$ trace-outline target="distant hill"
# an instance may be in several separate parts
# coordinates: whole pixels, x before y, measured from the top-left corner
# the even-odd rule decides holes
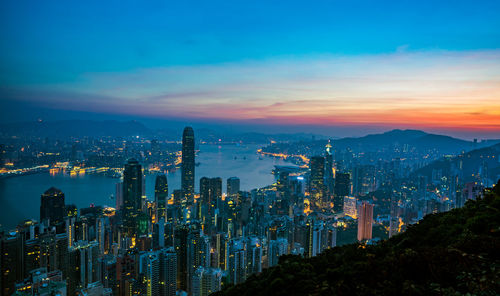
[[[483,176],[487,176],[493,182],[499,178],[500,174],[500,143],[492,146],[470,151],[451,158],[447,158],[435,161],[424,167],[413,172],[413,175],[418,176],[418,175],[427,176],[430,180],[432,176],[432,172],[435,170],[441,170],[443,175],[451,175],[450,172],[461,168],[464,180],[466,182],[477,180],[476,176],[480,171]]]
[[[86,136],[93,137],[109,136],[113,137],[140,136],[150,136],[151,138],[164,139],[172,141],[181,140],[183,127],[175,128],[167,124],[163,127],[159,129],[151,129],[147,127],[139,121],[119,121],[109,120],[105,121],[83,120],[60,120],[55,121],[28,122],[0,124],[0,136],[25,136],[57,138],[80,137]],[[273,140],[286,142],[303,140],[322,139],[327,138],[319,135],[303,133],[283,134],[278,134],[223,132],[214,129],[204,128],[195,128],[195,134],[196,140],[209,143],[222,142],[267,143]]]
[[[327,250],[318,256],[308,259],[292,255],[282,256],[277,266],[264,270],[261,274],[251,276],[242,284],[227,287],[214,295],[242,296],[249,295],[478,295],[500,295],[500,216],[500,182],[482,199],[468,201],[464,207],[445,213],[429,215],[417,224],[409,226],[406,232],[375,245],[364,246],[353,244]]]
[[[423,131],[415,130],[402,130],[396,129],[380,134],[374,134],[356,138],[344,138],[332,141],[336,147],[342,149],[350,148],[355,151],[378,151],[382,148],[390,148],[396,146],[403,148],[405,144],[415,148],[420,151],[423,151],[435,149],[445,154],[449,153],[454,154],[464,151],[468,151],[473,149],[491,145],[500,142],[500,140],[492,140],[476,143],[443,135],[430,134]]]
[[[86,136],[98,137],[101,136],[123,136],[146,135],[151,133],[151,130],[146,127],[141,123],[137,121],[102,121],[80,120],[63,120],[59,121],[51,121],[31,122],[4,124],[0,125],[0,134],[7,135],[19,135],[56,138],[67,138],[73,136],[79,137]]]

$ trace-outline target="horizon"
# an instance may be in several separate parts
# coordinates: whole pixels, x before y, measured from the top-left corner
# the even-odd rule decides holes
[[[107,119],[74,119],[44,120],[40,119],[31,121],[0,122],[0,125],[11,125],[45,123],[82,122],[88,121],[89,122],[102,123],[111,122],[124,123],[135,122],[154,132],[169,130],[173,132],[175,130],[180,136],[182,128],[190,126],[196,131],[204,130],[215,131],[228,135],[248,134],[255,133],[269,136],[276,135],[298,135],[302,134],[337,140],[348,138],[360,138],[373,135],[380,135],[396,131],[409,132],[422,132],[431,135],[445,136],[457,139],[471,142],[476,139],[478,142],[496,140],[500,140],[500,136],[496,138],[494,137],[486,138],[476,137],[476,134],[469,137],[458,136],[451,134],[435,132],[423,129],[401,128],[389,128],[375,129],[371,131],[355,132],[344,130],[340,132],[332,133],[327,132],[330,127],[315,127],[316,132],[313,132],[314,127],[304,126],[297,126],[305,129],[293,132],[289,130],[287,126],[283,126],[286,130],[280,131],[279,129],[274,132],[269,132],[269,128],[265,126],[260,129],[253,126],[244,126],[228,128],[214,124],[209,125],[197,122],[194,123],[174,122],[165,123],[165,120],[157,120],[145,119],[146,122],[141,121],[141,119]],[[323,132],[318,132],[318,128],[323,129]],[[338,129],[340,127],[333,127]]]

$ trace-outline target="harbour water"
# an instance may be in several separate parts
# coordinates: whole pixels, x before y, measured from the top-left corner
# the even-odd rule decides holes
[[[64,192],[66,204],[75,204],[78,208],[87,207],[91,204],[115,206],[115,200],[109,197],[115,194],[115,185],[119,179],[93,174],[74,176],[62,174],[51,175],[47,172],[10,178],[0,179],[0,225],[6,230],[12,229],[19,222],[25,219],[39,219],[40,197],[43,192],[52,186],[60,189]],[[223,181],[223,192],[226,192],[226,179],[235,176],[241,178],[241,190],[249,190],[272,184],[275,180],[272,171],[275,165],[290,165],[283,160],[270,157],[260,157],[256,152],[260,145],[200,145],[200,151],[195,161],[200,164],[195,169],[196,191],[198,191],[200,177],[221,177]],[[178,170],[167,174],[169,192],[180,188],[180,179],[181,171]],[[146,194],[149,200],[154,198],[154,189],[155,175],[149,173],[146,177]]]

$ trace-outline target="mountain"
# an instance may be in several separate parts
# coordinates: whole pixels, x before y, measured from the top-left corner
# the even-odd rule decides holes
[[[496,144],[488,147],[474,150],[461,154],[455,157],[441,159],[433,162],[424,167],[413,172],[413,176],[427,176],[430,181],[432,177],[433,171],[440,170],[443,176],[452,176],[461,173],[465,182],[477,181],[478,175],[488,178],[493,182],[500,177],[500,144]]]
[[[444,154],[455,154],[464,151],[468,151],[477,148],[483,147],[495,143],[494,141],[484,141],[474,144],[474,142],[455,138],[443,135],[431,134],[417,130],[400,130],[396,129],[380,134],[374,134],[356,138],[344,138],[332,141],[335,147],[342,149],[350,148],[355,151],[361,151],[365,152],[372,151],[379,151],[382,149],[390,149],[396,146],[400,146],[403,150],[405,144],[410,148],[414,148],[420,151],[425,151],[434,150],[439,151]]]
[[[17,135],[40,137],[61,138],[89,136],[91,137],[110,136],[123,136],[146,135],[152,132],[141,123],[137,121],[102,121],[80,120],[63,120],[61,121],[50,121],[28,122],[4,124],[0,125],[0,135]]]
[[[327,250],[318,256],[307,259],[293,255],[282,256],[277,266],[265,270],[260,274],[249,277],[244,283],[226,287],[215,295],[241,296],[250,295],[466,295],[498,295],[500,291],[500,218],[500,182],[481,199],[468,201],[464,207],[447,212],[427,216],[417,224],[408,226],[407,231],[375,245],[366,245],[352,244]]]

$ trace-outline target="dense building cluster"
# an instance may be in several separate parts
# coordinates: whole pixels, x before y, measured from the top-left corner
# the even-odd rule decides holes
[[[311,150],[315,155],[307,155],[308,165],[300,167],[276,167],[276,184],[249,191],[240,191],[240,178],[232,177],[227,179],[199,177],[199,192],[195,192],[195,136],[192,127],[186,127],[182,137],[181,188],[170,191],[166,175],[157,174],[153,200],[149,200],[145,195],[144,167],[136,158],[129,158],[124,164],[122,178],[116,187],[116,208],[96,206],[78,209],[73,205],[65,204],[64,192],[52,187],[42,194],[39,221],[31,220],[23,222],[15,231],[2,233],[0,248],[1,277],[0,286],[3,295],[208,295],[226,286],[244,282],[250,275],[261,273],[263,269],[277,265],[280,256],[291,253],[310,258],[336,246],[357,241],[368,244],[403,231],[407,225],[415,223],[425,215],[463,206],[465,200],[474,198],[483,191],[482,179],[465,183],[462,168],[454,166],[444,174],[442,168],[431,169],[431,181],[424,171],[412,175],[399,158],[374,163],[343,151],[335,156],[335,148],[329,140],[320,150]],[[152,156],[162,154],[157,142],[151,142]]]

